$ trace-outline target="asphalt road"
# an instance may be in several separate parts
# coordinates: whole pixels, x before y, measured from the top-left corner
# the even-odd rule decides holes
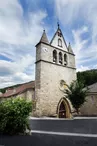
[[[83,119],[77,120],[79,119],[69,120],[64,120],[58,119],[60,120],[54,119],[30,119],[30,126],[32,130],[32,135],[30,136],[0,136],[0,146],[97,146],[97,120],[96,118],[94,119]]]
[[[3,146],[97,146],[97,138],[93,137],[88,137],[72,136],[65,136],[46,134],[42,134],[32,133],[32,136],[20,136],[16,137],[18,136],[6,137],[6,136],[1,138],[0,136],[0,146],[2,145]]]
[[[30,119],[30,126],[32,130],[45,131],[61,132],[77,133],[90,134],[97,134],[97,119],[82,119],[66,120],[59,120],[55,119],[57,120],[53,119],[55,120],[51,119]]]

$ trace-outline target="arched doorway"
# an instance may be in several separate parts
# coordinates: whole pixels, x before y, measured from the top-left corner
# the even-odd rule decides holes
[[[66,118],[66,109],[63,101],[62,101],[59,108],[59,118]]]
[[[71,116],[71,111],[69,103],[67,99],[66,98],[62,98],[59,102],[57,109],[57,113],[59,118],[70,118]]]

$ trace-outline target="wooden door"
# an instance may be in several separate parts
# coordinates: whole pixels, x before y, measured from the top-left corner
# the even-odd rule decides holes
[[[59,110],[59,118],[66,118],[66,110],[64,102],[63,101],[60,105]]]

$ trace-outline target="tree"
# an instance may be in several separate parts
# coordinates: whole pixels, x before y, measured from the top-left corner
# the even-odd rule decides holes
[[[97,82],[97,69],[92,69],[94,70],[89,70],[81,72],[77,72],[77,80],[82,82],[83,81],[84,82],[84,86],[88,86],[92,84]]]
[[[0,89],[1,94],[2,93],[5,93],[6,91],[6,89],[4,88],[2,89]]]
[[[69,87],[66,83],[66,87],[68,87],[64,89],[65,96],[70,100],[73,106],[76,110],[79,115],[79,109],[86,100],[85,99],[87,95],[87,91],[89,90],[85,89],[82,88],[84,88],[84,84],[82,82],[74,81],[70,84],[70,85]]]
[[[9,134],[13,135],[20,134],[26,134],[26,130],[30,130],[28,118],[29,117],[29,113],[32,112],[32,102],[28,101],[24,99],[18,98],[10,98],[12,99],[3,100],[0,104],[0,133],[3,134]]]

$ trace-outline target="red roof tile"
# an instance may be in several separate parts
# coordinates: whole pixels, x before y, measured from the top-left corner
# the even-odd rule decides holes
[[[12,96],[22,93],[27,90],[30,89],[34,89],[35,87],[35,81],[30,81],[32,82],[25,83],[19,86],[12,89],[7,89],[9,90],[5,93],[1,95],[0,96],[1,97],[7,97],[5,98]]]

